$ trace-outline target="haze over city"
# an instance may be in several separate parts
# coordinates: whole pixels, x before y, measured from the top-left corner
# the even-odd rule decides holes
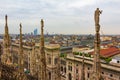
[[[101,31],[105,34],[119,34],[120,26],[119,20],[120,22],[120,15],[119,17],[120,11],[119,12],[120,4],[119,6],[120,2],[119,0],[78,0],[33,0],[35,1],[27,0],[1,0],[0,3],[0,13],[1,11],[0,20],[0,34],[2,34],[4,33],[4,29],[5,23],[4,17],[7,13],[8,17],[8,21],[9,33],[19,34],[19,23],[21,22],[23,26],[23,33],[29,33],[33,31],[36,27],[40,33],[40,20],[43,19],[44,19],[45,23],[45,33],[48,32],[51,34],[55,33],[60,34],[93,34],[95,33],[94,28],[94,15],[93,15],[96,8],[99,7],[102,11],[103,9],[103,14],[102,12],[100,19],[101,17],[100,25],[101,23]]]

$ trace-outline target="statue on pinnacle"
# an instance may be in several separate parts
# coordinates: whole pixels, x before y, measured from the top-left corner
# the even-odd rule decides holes
[[[97,32],[99,32],[100,28],[99,21],[99,17],[102,12],[102,10],[98,10],[100,9],[98,7],[95,11],[94,17],[96,29]]]

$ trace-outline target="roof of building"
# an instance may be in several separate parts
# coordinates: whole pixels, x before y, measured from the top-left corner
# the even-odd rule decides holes
[[[107,69],[115,71],[120,72],[120,66],[115,64],[116,65],[110,64],[108,64],[101,62],[101,67]],[[73,60],[74,62],[77,61],[82,62],[83,59],[81,58],[83,57],[77,57],[79,56],[75,57],[74,57],[70,55],[65,58],[68,60]],[[93,58],[84,58],[85,59],[84,62],[85,63],[93,65]]]
[[[48,44],[50,45],[45,45],[45,48],[52,49],[60,48],[60,45],[58,44]]]
[[[120,54],[120,50],[118,48],[114,47],[110,47],[106,49],[101,49],[100,51],[100,55],[104,57],[111,57],[115,55]],[[93,52],[89,53],[91,54],[95,53]]]

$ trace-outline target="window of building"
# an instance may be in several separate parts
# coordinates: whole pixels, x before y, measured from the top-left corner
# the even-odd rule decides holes
[[[72,71],[72,66],[68,65],[68,70]]]
[[[48,60],[48,64],[51,64],[51,58],[49,56]]]
[[[113,77],[112,73],[111,75],[110,73],[110,77]]]
[[[61,67],[61,71],[63,71],[63,67]]]
[[[64,64],[64,62],[65,61],[61,60],[61,64]]]
[[[63,63],[61,59],[61,65]]]
[[[78,73],[78,69],[76,69],[76,73]]]
[[[70,64],[70,63],[71,62],[67,63]]]
[[[104,72],[101,73],[104,74]]]
[[[64,61],[64,65],[66,65],[66,61]]]
[[[64,71],[66,74],[66,68],[65,66]]]
[[[49,72],[49,80],[51,80],[51,72]]]
[[[120,63],[120,61],[117,61],[117,63]]]
[[[55,66],[57,64],[57,60],[59,59],[55,58],[54,61]]]
[[[68,79],[71,80],[72,80],[72,76],[70,72],[68,75]]]
[[[70,70],[72,71],[72,66],[70,66]]]
[[[75,65],[78,66],[78,64]]]
[[[63,60],[61,60],[61,64],[66,65],[66,62]]]
[[[68,64],[68,70],[70,70],[70,66]]]
[[[90,74],[88,72],[87,75],[88,79],[90,76]]]
[[[90,70],[89,66],[88,69],[89,70]]]

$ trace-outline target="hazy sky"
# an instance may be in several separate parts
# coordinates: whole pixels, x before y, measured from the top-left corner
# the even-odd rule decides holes
[[[95,33],[94,21],[94,12],[98,6],[103,11],[102,15],[100,17],[101,32],[104,34],[120,34],[120,0],[0,0],[0,33],[4,33],[4,28],[5,22],[4,17],[6,13],[8,16],[8,21],[9,33],[19,33],[19,24],[21,21],[23,28],[23,33],[27,33],[32,32],[36,27],[40,33],[40,20],[43,19],[44,19],[45,23],[45,33],[48,32],[51,34],[53,33],[64,34],[93,34]]]

